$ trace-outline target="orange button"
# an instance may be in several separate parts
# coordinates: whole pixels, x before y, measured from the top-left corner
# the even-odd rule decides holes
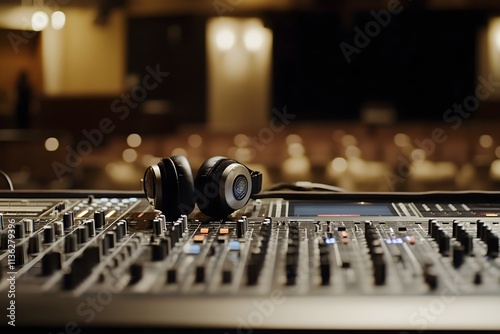
[[[205,235],[196,235],[193,237],[193,241],[196,243],[202,243],[204,241],[205,237]]]
[[[349,239],[345,238],[346,239],[342,239],[342,244],[348,244],[349,243]]]
[[[410,236],[409,241],[410,244],[413,245],[416,243],[416,240],[414,236]]]
[[[348,236],[346,231],[343,231],[341,232],[342,238],[347,238]]]
[[[209,228],[201,228],[200,230],[200,234],[208,234],[209,232]]]
[[[219,233],[223,235],[225,234],[229,234],[229,228],[220,228],[220,229]]]

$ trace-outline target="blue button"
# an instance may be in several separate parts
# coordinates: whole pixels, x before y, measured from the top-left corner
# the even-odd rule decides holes
[[[196,255],[200,253],[201,249],[201,245],[197,244],[191,244],[185,251],[185,253],[192,255]]]
[[[335,239],[333,238],[326,238],[325,241],[326,244],[335,244]]]
[[[229,242],[229,250],[232,251],[240,251],[240,242],[238,241],[234,241],[234,240]]]

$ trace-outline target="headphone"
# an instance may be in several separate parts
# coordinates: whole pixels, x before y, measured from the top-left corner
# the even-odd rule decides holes
[[[168,220],[176,219],[181,215],[187,215],[193,211],[196,203],[201,212],[213,218],[224,218],[236,210],[240,209],[248,203],[250,196],[260,192],[262,184],[262,174],[257,171],[253,171],[244,165],[235,160],[220,156],[209,158],[200,167],[194,180],[190,164],[185,156],[173,156],[166,158],[162,158],[158,164],[148,167],[145,172],[143,180],[143,189],[146,196],[155,209],[161,210]]]

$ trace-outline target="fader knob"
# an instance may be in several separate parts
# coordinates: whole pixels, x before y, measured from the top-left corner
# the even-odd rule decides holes
[[[198,265],[197,264],[195,271],[195,282],[198,283],[203,283],[205,280],[205,266],[202,264]]]
[[[83,244],[87,242],[88,240],[88,229],[84,226],[79,226],[77,230],[77,236],[78,244]]]
[[[431,265],[426,265],[424,269],[424,280],[431,290],[435,290],[437,288],[438,284],[438,277],[435,268]]]
[[[73,212],[65,212],[63,216],[63,224],[65,229],[67,229],[71,228],[74,224],[74,217]]]
[[[75,252],[77,249],[77,236],[74,234],[68,234],[64,240],[64,251],[66,254]]]
[[[94,215],[95,228],[102,228],[105,224],[105,216],[103,211],[95,211],[93,217]]]
[[[245,235],[246,231],[246,225],[245,220],[241,219],[239,219],[236,224],[236,228],[237,238],[241,238]]]
[[[386,264],[383,255],[383,249],[380,247],[375,247],[372,254],[373,266],[373,272],[375,285],[379,286],[385,284],[386,274]]]
[[[462,265],[464,261],[464,257],[465,253],[464,246],[460,245],[455,245],[453,248],[453,264],[454,268],[458,268]]]
[[[130,275],[131,277],[129,283],[131,285],[135,284],[141,280],[143,276],[143,265],[139,263],[135,263],[130,266]]]
[[[40,252],[40,239],[39,234],[33,234],[35,235],[31,236],[29,240],[28,251],[29,254],[35,254]]]
[[[476,222],[477,232],[477,238],[478,238],[482,239],[483,233],[484,224],[486,224],[483,221],[479,220]]]
[[[450,237],[443,232],[439,234],[442,236],[439,239],[439,252],[445,257],[449,255],[450,241]]]
[[[482,277],[481,272],[476,272],[474,275],[473,282],[475,285],[479,285],[482,284]]]
[[[43,276],[47,276],[51,275],[57,270],[61,269],[61,257],[60,253],[56,252],[50,252],[46,254],[45,254],[43,258],[42,259],[42,274]]]
[[[320,258],[320,271],[321,281],[321,285],[329,285],[330,283],[330,264],[329,260],[327,256]]]
[[[153,233],[153,234],[157,236],[161,235],[162,231],[161,226],[161,221],[159,219],[155,219],[152,221]]]
[[[116,234],[110,231],[106,233],[105,237],[108,241],[109,248],[114,248],[116,243]]]
[[[491,234],[489,235],[487,242],[487,256],[489,256],[491,258],[497,258],[499,254],[499,237],[495,235]]]
[[[166,244],[155,244],[151,246],[152,256],[152,261],[160,261],[164,260],[167,254]]]
[[[5,232],[0,234],[0,250],[6,250],[8,247],[8,233]]]
[[[467,255],[472,255],[473,247],[473,236],[468,234],[463,234],[463,235],[460,241],[464,247],[464,253]]]
[[[88,235],[91,237],[95,236],[95,221],[92,219],[90,219],[84,222],[84,223],[87,228],[88,232]]]
[[[15,246],[15,266],[24,265],[25,261],[25,249],[24,244],[20,244]]]
[[[55,232],[53,227],[51,226],[45,226],[43,230],[43,240],[45,244],[46,244],[54,242],[55,236]]]
[[[14,227],[15,229],[14,234],[16,239],[24,238],[25,236],[25,225],[21,222],[17,222]]]

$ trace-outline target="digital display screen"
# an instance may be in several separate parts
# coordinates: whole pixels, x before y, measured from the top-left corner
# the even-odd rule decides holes
[[[352,217],[361,216],[397,216],[397,214],[392,207],[391,204],[385,203],[344,203],[314,202],[301,202],[289,201],[289,209],[288,216],[354,216]]]

